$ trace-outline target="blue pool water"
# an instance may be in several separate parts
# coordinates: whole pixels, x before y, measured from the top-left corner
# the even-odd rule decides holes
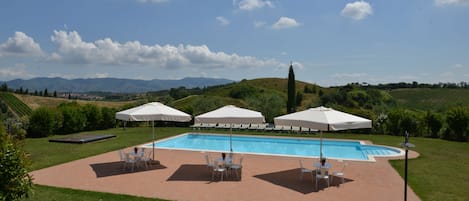
[[[232,142],[233,152],[238,153],[264,154],[269,155],[280,155],[304,157],[319,157],[320,153],[320,142],[318,139],[296,138],[288,138],[249,136],[244,136],[232,135]],[[323,155],[328,158],[355,160],[369,160],[369,156],[394,156],[402,154],[400,150],[382,146],[368,145],[362,144],[358,141],[323,140]],[[230,146],[230,135],[194,134],[184,134],[174,137],[156,142],[155,147],[161,148],[190,150],[229,152]],[[152,147],[151,143],[144,146]]]

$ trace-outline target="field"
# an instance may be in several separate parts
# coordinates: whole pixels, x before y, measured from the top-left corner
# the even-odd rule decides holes
[[[424,201],[451,200],[462,201],[467,199],[467,195],[465,187],[469,186],[469,143],[452,142],[438,139],[418,138],[411,138],[410,141],[416,146],[415,150],[421,154],[420,158],[409,160],[409,184],[413,189]],[[102,131],[96,131],[92,134],[100,133],[105,134],[114,134],[118,137],[109,140],[87,144],[72,144],[48,143],[49,138],[33,139],[27,139],[25,145],[25,150],[31,154],[32,164],[32,169],[39,169],[62,163],[127,147],[134,146],[146,142],[151,141],[151,127],[143,128],[113,129]],[[121,195],[106,194],[91,192],[57,188],[42,186],[37,186],[35,195],[27,200],[83,200],[84,197],[87,200],[123,200],[127,199],[131,200],[142,200],[135,197],[128,197],[122,198]],[[326,134],[326,138],[356,139],[373,141],[376,144],[380,144],[393,146],[397,146],[403,139],[402,137],[382,135],[336,134]],[[188,128],[156,128],[157,139],[168,137],[181,133],[192,131]],[[400,160],[390,162],[402,176],[403,174],[404,161]],[[281,134],[254,132],[241,132],[250,134],[289,135],[293,134]],[[226,133],[229,131],[224,131],[212,130],[212,132]],[[317,137],[315,134],[310,136]]]
[[[30,107],[20,100],[15,96],[11,93],[4,92],[0,92],[0,99],[4,101],[8,106],[10,108],[20,117],[28,115],[30,115],[32,111]]]
[[[469,106],[469,89],[444,89],[440,88],[436,89],[422,88],[416,88],[414,89],[398,89],[390,91],[389,92],[392,96],[398,102],[398,107],[402,107],[408,109],[414,109],[426,111],[427,110],[434,110],[440,112],[445,112],[449,108],[457,106]]]
[[[27,105],[32,109],[36,109],[40,107],[55,107],[62,103],[75,101],[79,103],[80,104],[86,104],[88,103],[103,107],[119,108],[127,104],[133,103],[133,101],[123,101],[119,102],[103,101],[95,101],[75,100],[71,100],[62,98],[46,97],[27,95],[18,94],[14,94],[14,97],[15,96]]]

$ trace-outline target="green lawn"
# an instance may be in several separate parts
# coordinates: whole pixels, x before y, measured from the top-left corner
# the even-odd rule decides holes
[[[413,149],[421,154],[421,158],[409,160],[409,184],[414,190],[424,201],[443,200],[467,200],[468,196],[465,190],[469,184],[469,143],[450,142],[438,139],[418,138],[411,138],[411,142],[417,146]],[[103,141],[84,144],[74,144],[52,143],[48,142],[49,138],[31,139],[26,139],[25,148],[31,155],[32,163],[32,169],[38,169],[90,156],[140,144],[146,142],[151,141],[152,137],[151,132],[151,128],[145,127],[146,128],[112,129],[103,131],[89,132],[94,134],[98,133],[109,134],[114,134],[118,137]],[[26,200],[144,200],[144,198],[93,192],[82,191],[42,186],[36,186],[35,193],[31,198]],[[324,138],[335,138],[368,140],[378,144],[396,146],[403,141],[402,137],[382,135],[342,134],[324,134]],[[188,128],[156,128],[156,135],[158,139],[182,133],[192,131]],[[402,176],[404,169],[403,159],[390,162]],[[229,131],[212,130],[211,132],[226,133]],[[296,136],[309,136],[318,137],[318,135],[293,135]],[[242,132],[252,134],[262,134],[257,132]],[[290,135],[288,134],[281,134],[267,133],[273,135]],[[241,132],[235,131],[236,134]]]
[[[159,199],[154,199],[124,195],[96,192],[77,190],[62,188],[51,187],[38,185],[36,185],[32,195],[28,198],[22,200],[29,201],[85,201],[83,200],[90,201],[150,201],[161,200]]]

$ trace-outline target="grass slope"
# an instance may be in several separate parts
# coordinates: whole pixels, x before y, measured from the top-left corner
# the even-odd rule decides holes
[[[398,107],[403,107],[407,109],[428,110],[433,110],[441,112],[445,112],[449,108],[457,106],[469,106],[469,89],[446,89],[440,88],[436,89],[420,88],[415,88],[413,89],[398,89],[390,91],[389,92],[395,99],[398,104]]]
[[[209,97],[207,98],[215,97],[220,100],[222,105],[234,104],[241,107],[250,108],[246,100],[250,96],[255,96],[277,94],[286,102],[287,96],[287,79],[279,78],[258,78],[260,79],[244,80],[240,82],[213,87],[209,87],[207,91],[200,95],[194,95],[177,100],[172,103],[172,106],[185,111],[189,111],[195,99]],[[300,110],[312,107],[319,106],[319,98],[318,94],[319,90],[328,91],[332,89],[321,88],[315,85],[299,81],[296,81],[296,91],[302,93],[303,93],[303,100],[301,106],[297,109]],[[249,91],[251,94],[246,97],[232,98],[231,94],[233,91],[242,92]],[[317,93],[304,93],[305,86],[308,86],[310,89],[315,88]]]
[[[36,109],[40,107],[55,107],[62,103],[75,101],[79,103],[80,104],[86,104],[88,103],[103,107],[119,108],[124,105],[129,104],[135,102],[133,101],[123,101],[119,102],[103,101],[97,101],[75,100],[71,100],[62,98],[46,97],[28,95],[20,94],[14,94],[15,96],[27,105],[32,109]]]

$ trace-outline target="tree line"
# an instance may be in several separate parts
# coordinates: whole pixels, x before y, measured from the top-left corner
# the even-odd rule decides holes
[[[42,107],[33,111],[29,118],[27,129],[27,137],[43,137],[55,134],[66,134],[75,133],[83,131],[89,131],[106,129],[115,127],[116,123],[115,117],[116,109],[105,107],[101,107],[91,104],[81,105],[76,102],[69,103],[63,103],[55,108]]]
[[[370,87],[365,87],[355,84],[350,84],[328,93],[324,93],[320,95],[320,104],[329,107],[333,107],[344,111],[362,116],[372,120],[373,124],[373,128],[371,132],[380,134],[397,135],[403,135],[407,130],[411,135],[424,137],[439,138],[455,141],[469,141],[469,107],[465,106],[457,106],[450,108],[444,112],[409,110],[398,107],[394,99],[387,93],[381,90]]]
[[[447,82],[445,83],[441,82],[432,84],[426,83],[419,83],[415,81],[409,83],[403,82],[393,83],[381,84],[373,85],[365,82],[361,83],[352,83],[353,85],[357,85],[365,87],[377,88],[378,89],[387,90],[403,88],[453,88],[451,89],[460,88],[465,88],[465,89],[469,88],[469,82],[462,81],[458,83]]]

